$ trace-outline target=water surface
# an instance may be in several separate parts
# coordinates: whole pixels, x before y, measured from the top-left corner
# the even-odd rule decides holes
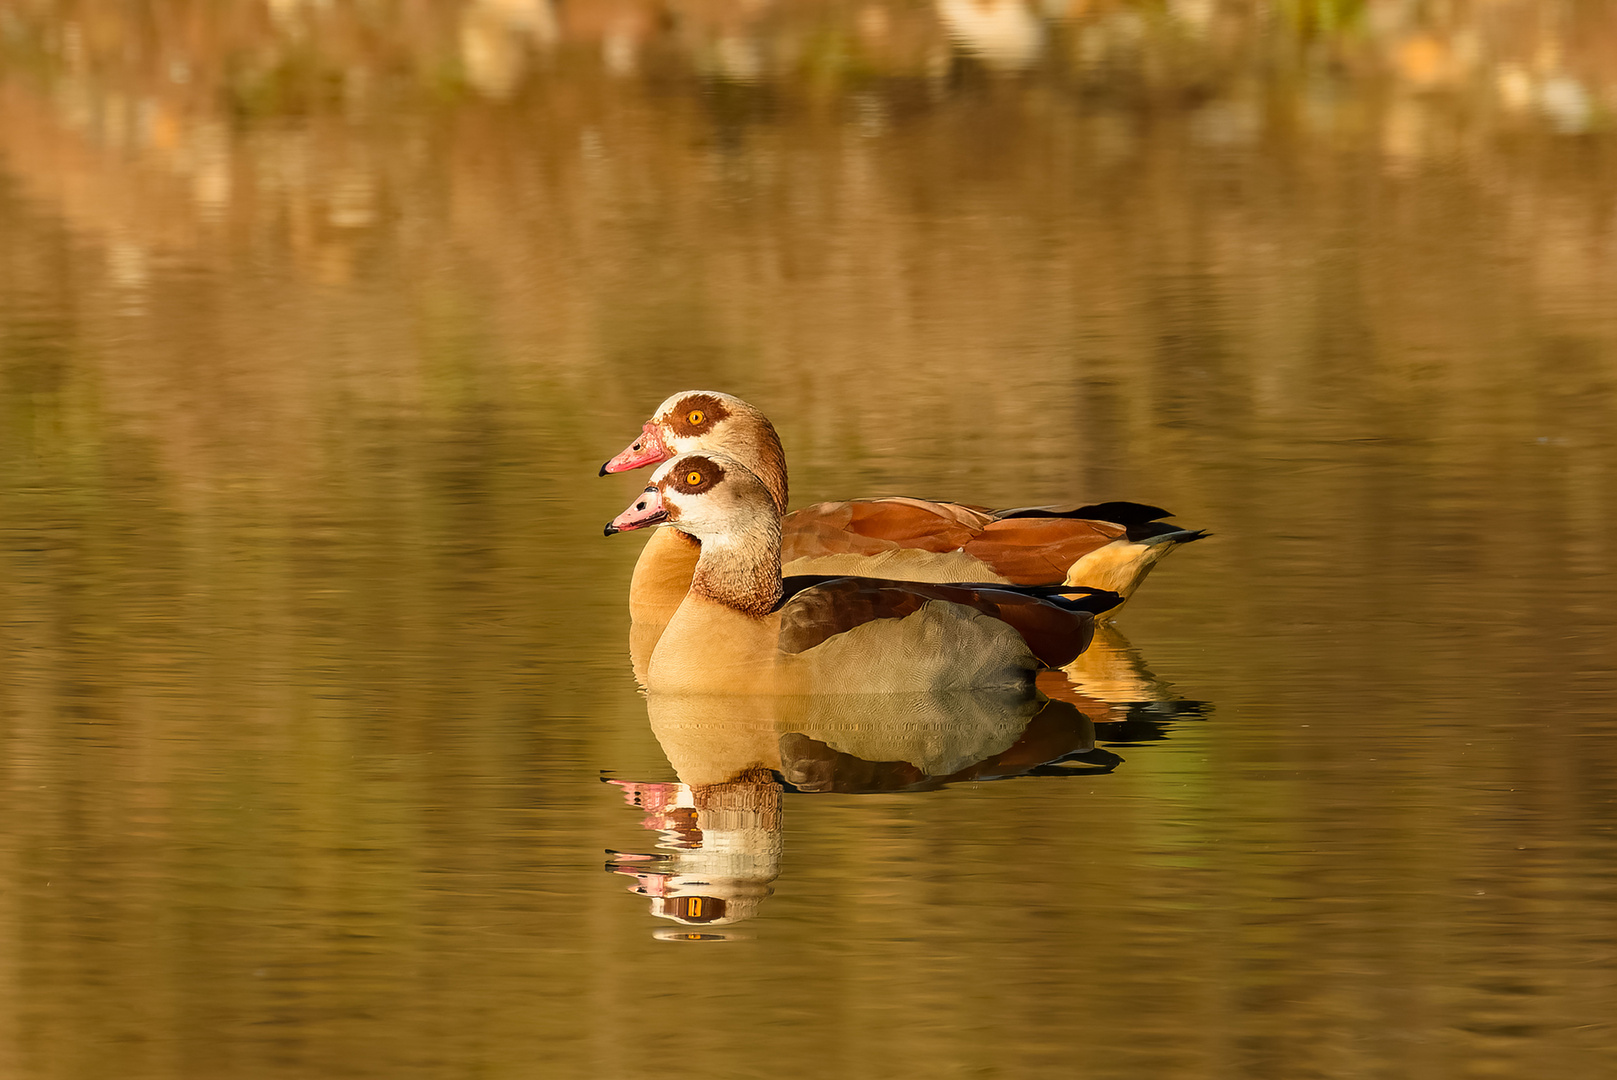
[[[0,1070],[15,1078],[683,1076],[1606,1077],[1617,1067],[1617,439],[1617,29],[1601,5],[1559,2],[1417,5],[782,3],[746,8],[617,3],[0,5]],[[942,720],[916,762],[883,720],[654,716],[628,672],[625,594],[639,539],[599,535],[644,480],[595,474],[667,394],[723,388],[767,410],[788,448],[795,502],[893,492],[996,505],[1131,498],[1216,534],[1165,561],[1124,614],[1083,701],[1034,720],[1010,709]],[[751,732],[778,763],[722,780],[725,746],[682,742],[681,725]],[[656,900],[682,872],[733,879],[725,914]]]

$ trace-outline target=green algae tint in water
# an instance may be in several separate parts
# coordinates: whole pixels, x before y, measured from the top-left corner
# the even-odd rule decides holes
[[[0,1073],[19,1078],[796,1076],[1607,1077],[1617,1068],[1617,575],[1617,141],[1617,29],[1601,5],[1518,0],[1446,5],[782,3],[749,9],[545,3],[183,5],[0,4]],[[896,492],[1002,506],[1123,497],[1162,505],[1214,535],[1164,562],[1095,653],[1073,700],[774,715],[648,703],[629,676],[625,594],[639,539],[599,535],[645,479],[595,475],[669,392],[695,386],[739,393],[775,419],[793,467],[794,502]]]

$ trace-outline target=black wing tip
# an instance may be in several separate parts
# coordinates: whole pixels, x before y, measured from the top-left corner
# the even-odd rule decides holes
[[[1043,600],[1050,600],[1070,609],[1089,611],[1096,614],[1103,613],[1125,602],[1126,598],[1115,592],[1089,586],[1064,584],[1024,585],[992,583],[979,583],[966,586],[982,591],[993,591],[1006,592]]]
[[[1097,617],[1111,611],[1126,602],[1126,597],[1114,592],[1085,586],[1057,586],[1039,598],[1051,601],[1070,610],[1081,611]]]
[[[1083,505],[1070,510],[1057,510],[1041,507],[1032,507],[1005,512],[999,516],[1001,520],[1020,518],[1061,518],[1104,521],[1125,527],[1144,525],[1173,515],[1166,509],[1152,505],[1126,501],[1109,501],[1100,503]]]
[[[904,589],[924,593],[930,590],[942,591],[963,589],[978,592],[1011,593],[1031,598],[1051,600],[1069,609],[1101,614],[1124,603],[1126,598],[1117,593],[1088,586],[1059,584],[1023,585],[1000,582],[925,582],[844,574],[840,575],[795,575],[783,579],[782,595],[776,606],[776,611],[795,596],[815,587],[838,581],[853,580],[867,587]]]
[[[1149,546],[1162,543],[1181,544],[1190,543],[1214,535],[1210,530],[1179,528],[1163,522],[1150,522],[1145,526],[1129,528],[1128,540]]]

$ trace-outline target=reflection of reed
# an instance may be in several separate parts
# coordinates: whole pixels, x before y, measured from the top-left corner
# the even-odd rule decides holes
[[[1307,55],[1342,53],[1350,86],[1373,87],[1408,66],[1409,91],[1307,97],[1286,64],[1265,64],[1259,91],[1246,61],[1272,33],[1221,5],[1163,31],[1121,3],[1046,18],[1055,48],[1039,81],[916,93],[929,50],[948,52],[943,24],[908,5],[868,5],[842,23],[816,5],[785,4],[744,17],[731,5],[684,5],[676,27],[645,3],[551,5],[534,1],[390,8],[389,33],[371,34],[357,5],[275,5],[276,17],[220,17],[204,5],[149,4],[149,25],[115,5],[43,5],[17,17],[33,29],[5,47],[40,61],[3,68],[0,154],[27,197],[89,243],[58,264],[17,269],[17,280],[75,282],[75,332],[122,346],[76,354],[65,373],[81,424],[113,423],[157,447],[165,471],[196,485],[250,480],[301,491],[311,479],[283,462],[341,468],[355,451],[322,435],[323,420],[360,410],[406,421],[480,402],[565,397],[576,440],[608,445],[645,400],[645,373],[674,366],[777,405],[808,495],[853,453],[866,473],[937,483],[943,496],[1034,500],[1115,493],[1133,461],[1149,466],[1164,425],[1267,425],[1316,408],[1321,377],[1349,383],[1321,418],[1329,437],[1465,436],[1495,415],[1495,391],[1516,377],[1494,344],[1525,327],[1573,355],[1544,357],[1576,396],[1610,376],[1605,312],[1617,285],[1602,164],[1530,123],[1506,147],[1485,124],[1516,131],[1510,110],[1454,107],[1455,87],[1607,109],[1610,31],[1576,5],[1455,5],[1437,22],[1299,26]],[[844,84],[805,79],[784,59],[763,85],[706,94],[697,63],[732,36],[766,39],[762,55],[804,60],[808,37],[830,32],[876,70],[887,56],[911,82],[846,77],[852,117],[887,116],[874,138],[848,139],[840,106],[802,99]],[[562,50],[498,107],[434,83],[474,14],[527,50]],[[942,465],[916,475],[938,428],[1003,431],[1023,460],[1073,463],[1032,477],[990,462],[963,492]],[[1195,85],[1068,109],[1092,72],[1196,72]],[[656,95],[597,66],[609,38],[659,58]],[[1181,47],[1186,30],[1227,59],[1213,66],[1158,63],[1150,50]],[[1241,162],[1242,192],[1221,184],[1216,150],[1262,140],[1272,151]],[[1163,484],[1209,489],[1208,506],[1232,501],[1180,464]],[[128,42],[187,42],[180,63]],[[1438,187],[1405,187],[1429,162]],[[1080,380],[1051,373],[1054,356],[1068,357]],[[1378,360],[1362,354],[1373,311]],[[1300,202],[1247,195],[1306,190]],[[943,376],[918,392],[914,372]],[[860,386],[853,408],[836,391]]]
[[[1374,166],[1354,174],[1398,215],[1382,218],[1333,186],[1334,157],[1301,147],[1280,169],[1257,164],[1245,176],[1261,188],[1311,187],[1319,200],[1283,212],[1203,193],[1169,139],[1140,142],[1114,174],[1088,155],[1111,138],[1109,121],[1074,119],[1075,159],[1045,171],[1031,149],[1044,137],[1010,99],[913,120],[908,143],[852,145],[806,121],[759,132],[750,145],[746,198],[794,209],[757,218],[734,213],[709,160],[690,152],[710,121],[689,105],[614,98],[559,117],[557,144],[522,150],[505,117],[477,113],[426,135],[429,166],[406,166],[386,131],[360,133],[371,149],[352,163],[315,123],[305,132],[229,148],[231,173],[306,158],[305,178],[234,201],[213,225],[189,204],[189,183],[56,124],[43,103],[10,81],[0,137],[14,139],[6,168],[91,246],[68,245],[61,261],[17,261],[62,242],[8,226],[14,287],[74,305],[69,334],[89,345],[61,357],[60,426],[102,437],[140,442],[167,483],[191,496],[252,488],[281,504],[348,473],[366,450],[340,421],[356,413],[397,430],[491,423],[474,410],[561,404],[554,459],[599,452],[644,408],[649,373],[672,366],[759,398],[781,419],[805,499],[894,488],[987,502],[1127,494],[1166,502],[1200,525],[1247,501],[1261,514],[1272,503],[1199,459],[1209,440],[1285,442],[1298,414],[1313,418],[1304,438],[1322,459],[1363,437],[1441,442],[1444,467],[1491,469],[1484,447],[1539,438],[1545,409],[1581,424],[1576,407],[1612,377],[1604,298],[1617,293],[1617,262],[1602,242],[1604,179],[1563,146],[1538,145],[1531,174],[1488,163],[1486,185],[1388,189]],[[1523,375],[1495,343],[1543,338],[1541,402],[1495,408],[1500,390]],[[372,225],[335,225],[323,177],[365,170]],[[932,452],[938,431],[960,428],[995,440],[965,478]],[[981,177],[951,146],[973,144],[988,127],[1008,133],[996,174]],[[1311,486],[1301,512],[1350,518],[1367,493]],[[1572,474],[1572,501],[1597,498],[1598,477]],[[1350,217],[1362,248],[1333,247],[1338,222]],[[1401,222],[1410,216],[1449,238],[1437,247]],[[229,269],[239,257],[274,271],[254,278]],[[1071,357],[1072,378],[1050,372],[1052,355]],[[656,255],[644,255],[643,228],[656,221]],[[568,154],[590,133],[607,150]],[[1374,311],[1375,359],[1361,348]],[[1031,244],[1043,251],[1036,270],[1020,256]],[[1510,250],[1511,266],[1473,256]],[[1340,389],[1324,408],[1321,379]],[[1013,207],[1040,225],[1018,227]],[[1018,388],[1042,386],[1037,405]]]

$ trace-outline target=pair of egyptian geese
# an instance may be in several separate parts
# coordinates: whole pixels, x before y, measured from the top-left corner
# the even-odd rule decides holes
[[[787,467],[778,434],[760,410],[728,394],[687,390],[663,401],[632,445],[601,467],[601,475],[657,464],[649,486],[605,528],[606,535],[657,526],[635,566],[630,597],[637,676],[654,693],[763,695],[821,693],[891,693],[1026,689],[1040,668],[1069,664],[1090,644],[1096,620],[1116,612],[1165,553],[1205,534],[1165,524],[1162,509],[1124,502],[995,510],[899,497],[823,503],[787,513]]]

